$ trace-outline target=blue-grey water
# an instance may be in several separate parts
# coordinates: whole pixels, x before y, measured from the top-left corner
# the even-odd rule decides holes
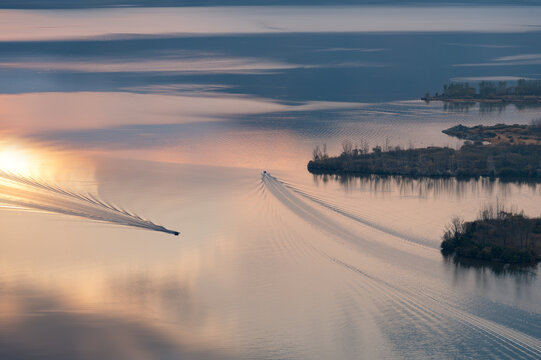
[[[310,175],[305,168],[316,144],[337,155],[344,139],[363,146],[461,146],[460,141],[440,132],[457,124],[527,123],[541,117],[540,107],[467,104],[452,106],[419,100],[426,92],[435,93],[448,81],[508,81],[541,78],[541,9],[536,2],[460,5],[386,2],[384,7],[374,3],[310,6],[299,0],[291,6],[227,6],[210,1],[196,8],[190,1],[150,2],[129,2],[143,7],[117,7],[125,2],[22,2],[0,1],[0,89],[0,358],[12,359],[429,359],[537,359],[541,357],[541,285],[538,268],[486,267],[476,263],[456,263],[441,256],[438,248],[444,227],[454,215],[473,220],[483,206],[499,201],[535,217],[541,213],[541,185],[476,179],[345,178]],[[166,233],[180,230],[179,238]]]

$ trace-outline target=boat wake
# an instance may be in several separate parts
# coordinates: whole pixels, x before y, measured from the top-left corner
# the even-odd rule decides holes
[[[46,182],[0,170],[0,204],[18,208],[29,209],[84,218],[97,221],[161,232],[179,236],[179,232],[161,226],[99,198],[95,195],[76,192]]]
[[[425,241],[412,236],[408,236],[403,233],[357,215],[330,202],[296,187],[289,183],[278,179],[265,171],[262,175],[262,181],[271,192],[289,207],[294,206],[297,213],[302,213],[306,220],[313,222],[328,222],[323,215],[314,218],[313,214],[317,213],[313,208],[307,205],[296,196],[294,194],[298,195],[312,203],[331,211],[343,217],[386,234],[415,245],[421,246],[432,251],[438,251],[438,249]],[[335,227],[335,224],[326,224],[326,226]],[[330,232],[336,232],[337,229],[330,229]],[[339,231],[343,231],[342,226]]]
[[[410,273],[408,268],[400,268],[401,277],[399,281],[384,281],[374,273],[374,267],[341,252],[334,256],[315,241],[306,244],[324,259],[355,276],[356,280],[348,286],[349,291],[356,293],[363,299],[370,297],[377,306],[377,311],[373,315],[383,331],[401,347],[436,335],[443,346],[453,346],[442,340],[460,337],[465,350],[482,353],[491,358],[510,358],[537,359],[541,357],[541,340],[534,335],[527,334],[516,328],[476,314],[452,298],[450,289],[429,286],[433,282],[427,282],[421,291],[415,292],[408,287],[408,276],[416,276],[415,272]],[[338,238],[362,244],[361,255],[387,259],[392,249],[385,247],[376,247],[358,236],[354,230],[349,230],[333,217],[321,210],[327,209],[348,219],[403,240],[420,254],[424,251],[428,257],[433,250],[401,236],[397,231],[377,226],[329,202],[278,179],[265,172],[262,176],[263,186],[282,204],[301,218],[326,233]],[[483,339],[492,346],[477,350],[478,344],[470,339]],[[400,331],[397,322],[406,326],[414,326],[416,331]],[[426,272],[430,263],[422,262]],[[411,264],[411,259],[405,263]],[[395,264],[401,263],[393,260]]]

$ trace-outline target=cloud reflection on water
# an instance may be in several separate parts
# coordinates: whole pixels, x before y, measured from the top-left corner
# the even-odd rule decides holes
[[[125,316],[124,311],[97,312],[91,309],[87,311],[81,309],[81,304],[57,291],[27,284],[3,284],[0,289],[0,357],[7,359],[23,358],[28,359],[94,359],[103,358],[126,359],[171,358],[210,359],[232,359],[237,358],[223,350],[213,350],[210,343],[206,343],[204,347],[191,343],[193,337],[187,331],[182,334],[175,334],[161,326],[153,325],[134,316]],[[169,293],[176,288],[164,289],[163,300],[174,301],[179,311],[191,301],[188,293],[181,296]],[[146,298],[139,306],[148,306],[148,294],[140,294]],[[131,282],[132,290],[138,288],[137,282]],[[199,313],[198,322],[203,321]],[[178,287],[183,284],[173,284]]]
[[[56,71],[99,72],[105,73],[112,72],[160,72],[216,74],[263,74],[267,72],[288,69],[308,67],[312,65],[299,65],[276,62],[261,59],[241,58],[228,58],[214,57],[212,58],[200,58],[192,60],[186,59],[171,59],[128,61],[109,62],[105,61],[94,62],[76,61],[67,62],[57,61],[49,62],[45,61],[37,62],[28,61],[6,62],[0,62],[0,68],[15,69],[24,69]]]
[[[539,54],[539,8],[370,8],[248,8],[134,9],[43,12],[1,12],[0,21],[0,60],[1,92],[20,95],[0,95],[1,129],[67,151],[74,156],[57,170],[71,173],[80,155],[93,158],[91,185],[74,176],[64,181],[71,186],[93,186],[100,197],[165,224],[181,225],[183,238],[36,212],[22,214],[1,209],[2,247],[0,257],[0,351],[43,351],[57,357],[87,357],[256,358],[399,358],[403,356],[433,358],[460,353],[471,358],[515,357],[539,354],[539,278],[522,281],[445,264],[437,250],[443,225],[456,213],[473,219],[484,202],[503,196],[533,215],[539,209],[539,189],[526,185],[474,182],[386,181],[370,180],[353,184],[333,180],[314,184],[305,167],[314,145],[327,143],[330,154],[338,153],[341,140],[409,146],[458,145],[440,130],[459,123],[529,122],[537,111],[512,107],[490,112],[477,105],[447,112],[441,104],[391,100],[417,98],[426,91],[435,91],[451,77],[479,77],[495,75],[481,67],[453,67],[452,63],[475,63],[522,54]],[[282,191],[282,201],[258,181],[264,168],[318,201],[309,202]],[[532,67],[509,72],[508,76],[532,76]],[[403,241],[405,237],[419,239],[431,249]],[[103,343],[106,356],[95,349],[96,338]],[[475,46],[449,48],[449,43],[480,44]],[[484,311],[496,304],[499,311]],[[507,62],[530,60],[507,58]]]
[[[33,11],[5,10],[0,15],[3,19],[0,23],[0,41],[18,41],[87,38],[105,36],[109,34],[121,34],[125,36],[142,34],[153,35],[188,34],[192,35],[306,32],[400,32],[431,31],[508,32],[525,32],[538,30],[540,25],[541,11],[538,7],[391,7],[364,6],[358,7],[345,6],[341,7],[299,7],[262,6],[258,7],[216,7],[96,9],[90,11],[72,10],[55,11],[39,10]],[[134,21],[138,26],[134,27]]]
[[[189,96],[184,95],[144,94],[117,92],[104,93],[98,92],[75,92],[71,93],[34,93],[15,95],[0,95],[0,115],[4,120],[1,126],[14,132],[18,131],[23,133],[34,132],[38,130],[84,129],[109,128],[117,126],[136,125],[173,124],[222,120],[235,116],[282,112],[286,111],[299,112],[332,109],[350,109],[366,106],[361,103],[317,101],[290,103],[284,103],[268,99],[244,95],[208,93]]]

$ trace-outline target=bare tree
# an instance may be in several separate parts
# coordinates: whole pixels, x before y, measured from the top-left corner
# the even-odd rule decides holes
[[[368,154],[370,149],[369,148],[369,144],[367,140],[361,139],[360,142],[359,149],[359,153],[362,154]]]
[[[444,235],[444,239],[449,240],[455,240],[459,238],[465,231],[465,223],[464,221],[461,217],[457,216],[456,215],[447,226],[446,224]]]
[[[386,137],[384,151],[389,151],[390,149],[390,141],[389,137]]]
[[[319,145],[316,145],[313,150],[313,160],[316,161],[321,159],[322,157],[322,153],[320,148]]]
[[[343,140],[345,141],[342,141],[342,145],[343,153],[346,155],[350,155],[352,154],[353,146],[351,142],[352,141],[347,140]]]

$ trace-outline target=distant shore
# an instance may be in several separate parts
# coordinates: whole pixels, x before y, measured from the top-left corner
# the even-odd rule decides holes
[[[512,104],[516,103],[541,104],[541,96],[506,96],[490,98],[470,97],[449,97],[441,95],[435,96],[425,96],[420,98],[426,102],[435,101],[439,101],[461,103],[468,102],[491,103],[508,103]]]
[[[514,86],[507,86],[506,82],[499,82],[483,81],[478,84],[478,90],[468,83],[462,83],[452,82],[443,86],[443,91],[440,95],[437,91],[434,95],[426,93],[421,99],[427,102],[434,101],[454,102],[458,103],[471,102],[490,103],[541,104],[541,80],[533,80],[519,79]]]

